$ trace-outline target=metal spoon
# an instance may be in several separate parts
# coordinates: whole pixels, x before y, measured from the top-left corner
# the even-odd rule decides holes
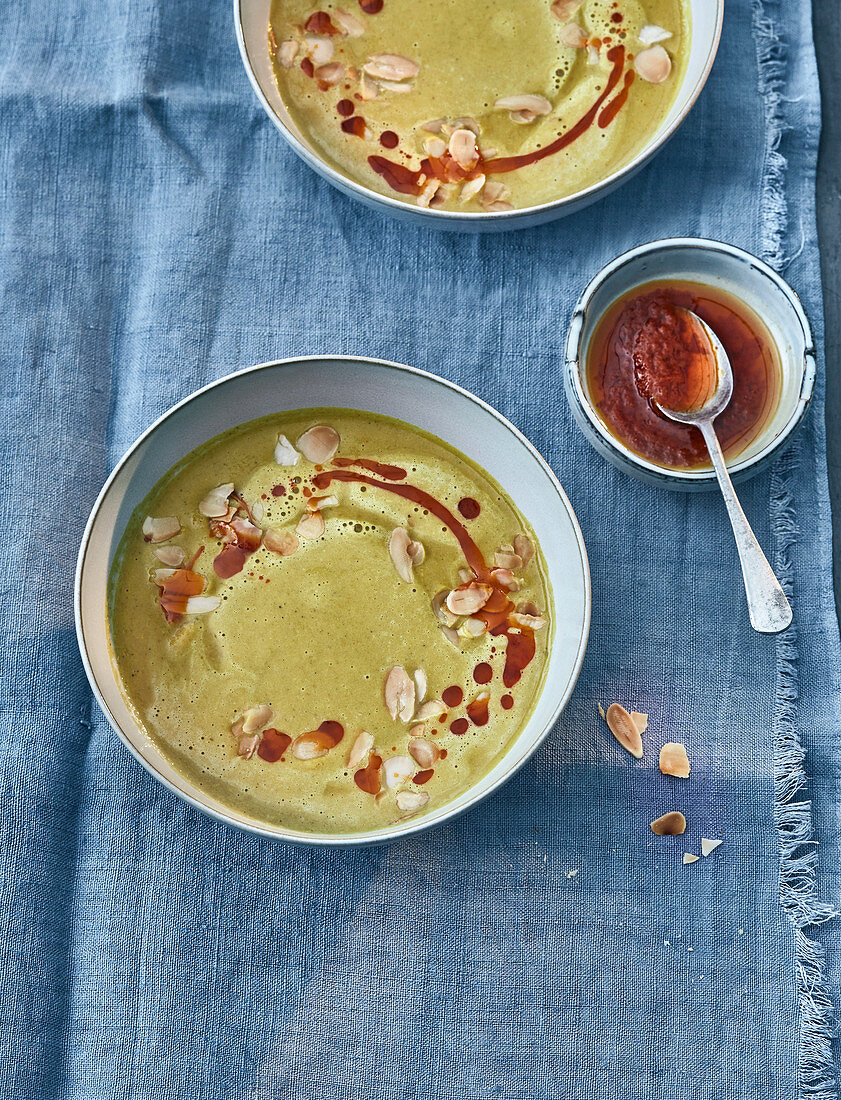
[[[726,408],[733,394],[733,379],[732,368],[725,350],[713,330],[692,311],[681,309],[682,313],[695,330],[701,347],[709,344],[709,354],[716,364],[717,381],[707,394],[701,405],[689,411],[672,410],[656,403],[662,413],[673,421],[697,427],[703,435],[731,521],[741,564],[751,623],[756,632],[777,633],[786,629],[792,621],[792,612],[788,601],[752,530],[739,502],[726,467],[724,456],[713,426],[714,419]]]

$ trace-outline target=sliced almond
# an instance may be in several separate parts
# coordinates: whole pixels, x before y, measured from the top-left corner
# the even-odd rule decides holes
[[[237,541],[240,547],[252,552],[260,546],[262,538],[263,532],[261,528],[250,522],[250,520],[237,516],[232,519],[230,526],[237,536]]]
[[[512,203],[505,201],[499,201],[487,204],[485,208],[488,212],[497,213],[506,212],[515,209]]]
[[[493,589],[489,585],[472,582],[467,587],[455,589],[449,593],[446,599],[446,606],[452,613],[458,616],[471,616],[481,609],[491,596]]]
[[[502,568],[495,568],[491,571],[491,575],[498,584],[510,591],[515,592],[519,590],[520,586],[519,582],[510,569]]]
[[[661,816],[650,824],[651,831],[658,835],[671,836],[682,835],[685,831],[687,823],[684,814],[678,811],[672,811]]]
[[[308,36],[303,39],[302,47],[305,53],[316,67],[326,64],[332,60],[334,53],[334,47],[330,38],[323,36]]]
[[[640,712],[632,711],[631,713],[631,717],[641,736],[647,732],[649,716]]]
[[[424,738],[418,737],[414,737],[409,740],[408,747],[409,753],[419,766],[423,769],[431,768],[439,758],[440,752],[437,746],[432,742]]]
[[[282,42],[279,47],[277,56],[283,68],[288,69],[291,67],[299,50],[299,43],[295,40],[289,39]]]
[[[344,78],[346,71],[345,65],[340,62],[333,62],[319,66],[314,71],[315,78],[323,84],[330,86],[337,84]]]
[[[476,197],[482,190],[486,182],[486,176],[481,173],[469,180],[462,187],[459,197],[461,203],[466,203]]]
[[[458,571],[460,581],[464,584],[467,584],[476,579],[476,574],[470,569],[463,568]]]
[[[330,750],[331,746],[325,744],[323,740],[316,740],[306,733],[298,736],[292,743],[292,753],[295,758],[302,760],[312,760],[326,755]]]
[[[646,24],[640,30],[638,37],[640,42],[647,47],[664,41],[672,37],[672,33],[658,25]]]
[[[724,842],[720,839],[715,839],[701,838],[701,850],[703,856],[707,856],[719,847]]]
[[[203,596],[199,595],[190,597],[186,600],[185,614],[205,614],[213,611],[217,609],[221,602],[221,597],[217,596]]]
[[[400,83],[393,81],[379,80],[379,86],[380,90],[392,93],[402,94],[411,92],[414,88],[414,84],[410,82]]]
[[[439,159],[443,156],[447,149],[447,144],[439,137],[433,136],[425,139],[423,143],[424,150],[428,156]]]
[[[501,549],[495,552],[494,559],[495,566],[512,571],[522,568],[524,563],[520,555],[512,551],[508,552]]]
[[[471,116],[465,116],[447,122],[445,127],[450,134],[457,129],[466,129],[471,131],[478,137],[481,132],[481,127],[478,121]]]
[[[496,100],[494,104],[495,109],[513,112],[528,112],[533,117],[547,115],[552,111],[552,104],[544,96],[532,94],[522,94],[502,97]]]
[[[524,534],[520,534],[515,537],[513,544],[514,551],[522,560],[523,567],[527,566],[534,557],[534,547],[530,538]]]
[[[438,191],[442,183],[434,176],[425,183],[417,197],[417,205],[423,208],[429,207]]]
[[[375,81],[363,72],[360,77],[359,92],[361,99],[366,102],[377,99],[379,95],[379,89]]]
[[[420,791],[400,791],[396,796],[396,804],[399,809],[406,813],[415,813],[427,805],[429,801],[429,797],[428,793]]]
[[[567,23],[577,12],[581,6],[582,0],[555,0],[550,9],[553,16],[562,23]]]
[[[300,545],[298,537],[292,531],[271,528],[263,532],[263,545],[269,550],[282,556],[290,556],[296,552]]]
[[[178,535],[181,531],[181,526],[177,516],[162,517],[156,517],[146,516],[142,526],[143,539],[154,544],[164,542]]]
[[[330,461],[337,452],[340,441],[340,436],[330,425],[316,425],[304,433],[297,441],[297,447],[309,461],[315,464],[323,464]]]
[[[510,196],[510,191],[505,185],[498,181],[488,181],[482,191],[481,200],[483,205],[488,206],[497,202],[506,201]]]
[[[427,677],[425,672],[422,668],[418,668],[413,674],[416,690],[416,702],[421,703],[425,698],[427,693],[428,685]]]
[[[440,627],[441,631],[444,636],[455,648],[460,649],[461,647],[459,635],[457,631],[452,627],[442,624]]]
[[[273,716],[273,709],[267,704],[260,704],[248,709],[242,716],[242,731],[246,734],[251,734],[265,727],[271,720]]]
[[[261,741],[261,734],[257,733],[249,736],[244,736],[239,739],[238,743],[237,752],[239,756],[245,759],[251,759],[254,755]]]
[[[227,483],[218,486],[211,490],[201,501],[198,509],[201,514],[209,518],[218,518],[227,517],[229,510],[228,499],[234,490],[234,483]]]
[[[459,617],[450,612],[446,605],[446,601],[449,594],[449,590],[442,590],[435,595],[431,601],[431,607],[436,618],[439,622],[448,627],[454,627]]]
[[[402,666],[395,666],[387,673],[384,689],[385,704],[393,721],[398,718],[407,723],[411,721],[414,713],[415,703],[415,685]]]
[[[373,736],[368,731],[362,731],[355,740],[349,754],[348,761],[348,767],[353,768],[360,764],[367,755],[373,746],[374,742]]]
[[[606,721],[611,732],[622,747],[637,759],[643,758],[643,748],[641,736],[638,727],[627,710],[619,704],[614,703],[608,707],[606,714]]]
[[[417,63],[402,55],[384,53],[371,56],[362,67],[367,74],[379,80],[399,81],[416,78],[421,68]]]
[[[681,778],[689,778],[691,769],[685,746],[681,743],[665,743],[659,752],[659,767],[662,773]]]
[[[560,40],[563,45],[574,48],[582,48],[587,44],[588,38],[586,31],[580,26],[574,23],[568,23],[562,29],[560,33]]]
[[[447,708],[441,699],[432,699],[422,704],[414,715],[414,721],[418,723],[423,723],[440,715],[446,713]]]
[[[389,554],[397,572],[401,579],[408,583],[413,583],[413,560],[409,550],[412,541],[404,528],[398,527],[392,533],[389,540]]]
[[[487,623],[483,620],[478,618],[468,617],[461,626],[465,636],[474,638],[483,635],[488,630]]]
[[[299,521],[296,527],[297,534],[302,538],[309,541],[316,540],[324,534],[325,528],[325,523],[323,515],[319,512],[307,512]]]
[[[545,616],[541,614],[533,615],[515,611],[510,616],[510,621],[515,625],[533,631],[538,631],[546,627],[548,621]]]
[[[478,163],[479,157],[475,134],[470,130],[465,128],[455,129],[450,137],[448,145],[448,151],[457,164],[466,171],[471,169]]]
[[[420,129],[433,134],[441,134],[443,131],[446,124],[446,119],[433,119],[421,124]]]
[[[671,59],[665,49],[660,45],[655,45],[639,52],[634,59],[634,67],[639,76],[648,82],[656,84],[662,83],[669,77],[672,67]]]
[[[384,775],[387,788],[394,789],[411,779],[416,769],[413,760],[407,756],[394,756],[384,762]]]
[[[342,9],[335,9],[332,13],[332,21],[340,30],[344,36],[353,38],[360,37],[364,34],[365,29],[363,23],[353,15]]]
[[[593,45],[587,45],[587,64],[591,66],[599,65],[600,57],[598,48]]]
[[[416,566],[423,564],[425,557],[425,550],[422,544],[417,541],[411,541],[407,547],[407,551],[412,562]]]
[[[319,512],[332,507],[336,507],[340,504],[338,498],[334,495],[326,495],[324,496],[310,497],[307,501],[307,510],[314,512]]]
[[[686,865],[691,864],[698,861],[700,857],[697,855],[689,853],[684,853],[683,858],[683,864]]]
[[[262,501],[257,500],[251,506],[251,514],[255,523],[258,524],[263,520],[264,514],[264,507]]]
[[[183,562],[186,555],[184,549],[178,546],[162,546],[155,549],[155,554],[158,559],[166,565],[172,567],[179,567]]]

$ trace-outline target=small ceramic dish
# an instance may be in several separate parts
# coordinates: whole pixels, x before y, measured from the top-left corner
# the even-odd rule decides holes
[[[341,191],[371,207],[417,224],[463,231],[496,231],[538,225],[572,213],[607,195],[636,174],[672,136],[688,114],[705,84],[715,58],[721,34],[724,0],[690,0],[691,42],[687,67],[671,110],[645,146],[628,162],[596,184],[555,201],[501,212],[468,212],[419,207],[376,192],[349,178],[331,165],[295,124],[283,102],[274,79],[268,43],[268,31],[271,0],[234,0],[234,18],[237,38],[244,66],[255,93],[271,120],[295,152],[312,168]]]
[[[636,287],[658,280],[682,280],[720,287],[745,303],[764,321],[776,345],[782,369],[781,390],[777,408],[753,443],[727,463],[733,481],[744,481],[764,469],[800,425],[811,400],[816,374],[816,360],[810,324],[797,295],[777,273],[756,257],[731,245],[697,238],[678,238],[651,242],[623,254],[602,269],[582,293],[570,325],[566,345],[565,390],[573,415],[587,438],[602,455],[620,469],[647,482],[684,491],[718,488],[713,468],[681,470],[660,466],[633,452],[611,433],[591,401],[586,375],[588,348],[599,321],[612,304]]]
[[[387,362],[357,358],[311,357],[264,364],[225,377],[181,401],[149,428],[118,463],[94,505],[80,549],[76,578],[75,605],[78,640],[88,678],[106,717],[134,756],[163,784],[197,808],[218,819],[265,836],[321,845],[377,843],[409,834],[446,821],[479,802],[513,774],[542,743],[570,697],[583,660],[590,620],[590,585],[587,556],[579,526],[569,502],[552,471],[527,439],[495,410],[465,390],[425,372]],[[174,769],[143,729],[124,695],[111,644],[107,597],[109,567],[131,513],[164,474],[193,449],[227,429],[269,413],[316,406],[329,406],[376,412],[407,421],[438,436],[484,467],[508,492],[529,521],[544,551],[554,604],[549,616],[553,629],[543,687],[524,728],[484,778],[452,802],[377,832],[332,835],[297,832],[255,820],[214,800]]]

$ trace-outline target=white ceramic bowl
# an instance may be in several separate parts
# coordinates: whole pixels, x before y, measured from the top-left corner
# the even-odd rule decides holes
[[[592,404],[586,377],[586,363],[590,341],[604,312],[619,298],[638,286],[662,279],[687,280],[720,287],[744,302],[765,322],[778,349],[782,370],[782,386],[777,410],[751,445],[727,463],[733,481],[744,481],[764,469],[800,425],[811,400],[816,374],[816,360],[811,327],[799,299],[789,285],[761,260],[731,245],[697,238],[678,238],[651,242],[623,254],[600,271],[587,286],[578,302],[568,333],[566,349],[565,390],[574,417],[587,438],[601,454],[620,469],[650,483],[686,491],[718,488],[713,470],[676,470],[658,465],[634,453],[612,434]]]
[[[415,832],[453,817],[488,795],[524,763],[545,738],[573,691],[584,654],[590,621],[590,583],[586,552],[578,523],[567,498],[548,465],[520,432],[489,406],[466,391],[433,375],[404,366],[370,359],[313,357],[259,365],[226,377],[181,401],[149,428],[118,463],[94,505],[79,553],[75,591],[77,634],[87,675],[106,717],[136,758],[160,781],[196,807],[221,820],[262,835],[323,845],[376,843]],[[336,835],[311,834],[265,825],[214,800],[173,769],[136,720],[125,698],[113,656],[107,612],[107,578],[113,556],[131,513],[162,476],[191,450],[230,427],[270,413],[322,405],[377,412],[405,420],[442,438],[485,468],[507,490],[534,528],[547,562],[555,607],[549,608],[553,634],[545,683],[526,727],[485,777],[453,802],[390,828],[373,832]]]
[[[464,231],[496,231],[540,224],[577,211],[608,194],[639,171],[675,132],[694,104],[707,79],[717,52],[722,26],[724,0],[689,0],[692,22],[690,53],[686,70],[671,110],[643,149],[629,162],[598,183],[566,197],[550,202],[505,212],[469,212],[422,208],[376,192],[352,180],[325,161],[321,153],[297,127],[283,103],[274,78],[268,45],[270,0],[234,0],[235,27],[243,63],[255,93],[274,124],[295,152],[338,189],[371,207],[418,224]]]

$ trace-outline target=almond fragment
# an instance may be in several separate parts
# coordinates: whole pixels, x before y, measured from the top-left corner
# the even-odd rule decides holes
[[[393,721],[398,718],[407,723],[411,721],[414,713],[415,703],[415,685],[402,666],[394,666],[387,674],[384,689],[385,704]]]
[[[198,509],[201,514],[209,518],[218,518],[227,517],[229,509],[228,499],[234,490],[234,483],[227,483],[218,486],[211,490],[201,501]]]
[[[258,500],[253,503],[251,507],[251,514],[254,522],[258,524],[263,520],[264,514],[264,507],[262,502]]]
[[[502,97],[495,102],[494,107],[499,110],[507,110],[512,121],[522,124],[532,123],[538,116],[548,115],[552,109],[552,105],[544,96],[529,94],[522,94]]]
[[[297,536],[290,531],[271,528],[263,532],[263,545],[269,550],[282,556],[290,556],[298,549],[300,544]]]
[[[307,509],[312,512],[318,512],[331,507],[336,507],[340,504],[338,498],[334,495],[318,496],[308,498],[307,503]]]
[[[691,864],[698,861],[700,857],[697,855],[689,853],[684,853],[683,858],[683,864],[686,865]]]
[[[441,631],[444,636],[455,648],[459,649],[461,648],[459,634],[454,628],[442,624],[440,627]]]
[[[460,581],[464,584],[466,584],[476,579],[476,574],[470,569],[463,568],[458,571]]]
[[[648,715],[640,713],[641,712],[631,711],[631,717],[641,736],[647,731],[648,725]]]
[[[417,63],[402,55],[384,53],[372,56],[363,66],[363,71],[376,79],[394,81],[399,81],[416,78],[421,68]]]
[[[332,86],[338,83],[344,78],[346,70],[344,64],[337,62],[333,62],[317,67],[314,71],[315,78],[325,85]]]
[[[423,723],[442,714],[446,713],[447,708],[441,699],[432,699],[422,704],[414,715],[414,721],[418,723]]]
[[[437,746],[432,742],[424,738],[418,737],[414,737],[409,740],[408,747],[409,753],[419,766],[423,769],[431,768],[436,762],[440,756],[440,752]]]
[[[485,205],[485,209],[489,212],[505,212],[515,209],[512,203],[505,201],[497,201]]]
[[[448,627],[453,627],[458,620],[458,616],[451,613],[446,606],[446,600],[449,594],[449,590],[442,590],[435,595],[431,602],[433,613],[439,622]]]
[[[472,179],[468,180],[462,187],[459,198],[463,205],[478,195],[482,190],[486,182],[486,176],[480,173]]]
[[[301,517],[296,527],[297,534],[302,538],[306,540],[316,540],[324,534],[325,528],[325,522],[321,512],[309,512]]]
[[[424,208],[428,208],[440,188],[441,184],[437,178],[433,177],[426,182],[417,198],[417,205]]]
[[[471,582],[467,587],[456,589],[450,592],[446,599],[446,606],[452,613],[458,616],[471,616],[481,609],[491,596],[493,590],[491,586],[475,582]]]
[[[515,592],[519,590],[520,586],[519,582],[510,569],[502,568],[494,568],[491,572],[491,576],[496,580],[498,584],[510,591]]]
[[[287,69],[291,67],[298,52],[299,48],[299,43],[291,38],[282,42],[278,50],[278,58],[283,68]]]
[[[178,535],[181,531],[181,526],[177,516],[161,517],[146,516],[142,526],[142,533],[145,541],[154,544],[164,542]]]
[[[413,90],[414,86],[413,82],[399,83],[393,81],[379,80],[379,86],[380,90],[400,94],[409,92]]]
[[[550,9],[553,16],[562,23],[568,22],[576,13],[581,6],[582,0],[555,0]]]
[[[155,549],[155,554],[158,559],[166,565],[172,567],[177,567],[182,564],[186,556],[184,549],[178,546],[163,546]]]
[[[560,31],[560,40],[563,45],[574,48],[582,48],[587,44],[588,38],[586,31],[580,26],[574,23],[569,23]]]
[[[622,747],[637,759],[643,758],[643,746],[640,732],[628,711],[619,704],[614,703],[608,707],[606,714],[606,721],[611,732]]]
[[[332,60],[334,52],[334,47],[332,42],[329,37],[319,36],[304,37],[302,45],[304,52],[316,67],[326,64]]]
[[[379,94],[379,89],[377,85],[367,74],[363,72],[360,77],[360,82],[359,86],[361,99],[366,102],[376,99]]]
[[[302,760],[312,760],[326,755],[330,750],[332,746],[325,744],[323,740],[317,740],[306,734],[301,734],[295,740],[292,745],[292,753],[295,758]]]
[[[348,767],[352,768],[357,766],[365,757],[373,746],[374,742],[373,736],[366,731],[362,731],[355,740],[349,754],[348,761]]]
[[[249,734],[256,732],[261,729],[269,723],[273,716],[273,709],[267,704],[260,704],[248,709],[242,716],[242,733]]]
[[[446,119],[434,119],[421,124],[420,129],[433,134],[438,134],[442,133],[446,123]]]
[[[425,559],[425,550],[422,544],[417,541],[411,541],[408,546],[407,549],[409,556],[415,566],[421,565]]]
[[[307,460],[315,464],[324,464],[333,458],[338,448],[340,441],[340,436],[333,428],[327,425],[316,425],[304,433],[297,441],[297,446]]]
[[[591,66],[598,65],[600,58],[599,51],[597,47],[593,45],[587,45],[587,64]]]
[[[410,779],[414,775],[415,769],[414,761],[409,756],[396,756],[385,761],[384,766],[385,781],[387,788],[394,789]]]
[[[398,808],[406,813],[414,813],[418,811],[428,804],[429,800],[429,796],[426,792],[408,791],[400,791],[396,797],[396,803]]]
[[[261,734],[257,733],[252,735],[240,737],[238,742],[237,755],[246,759],[251,759],[254,755],[258,747],[261,740]]]
[[[414,562],[409,549],[413,544],[405,528],[399,527],[392,532],[389,541],[389,554],[396,570],[401,579],[408,583],[413,583],[413,568]]]
[[[481,201],[483,205],[487,207],[498,202],[506,201],[510,196],[510,191],[506,186],[498,181],[488,181],[483,189],[481,196]]]
[[[440,159],[446,151],[447,147],[446,143],[439,137],[432,136],[425,139],[423,143],[424,150],[428,156]]]
[[[685,746],[681,743],[665,743],[660,751],[659,758],[659,766],[661,773],[682,778],[688,778],[691,770]]]
[[[455,129],[449,140],[448,149],[451,156],[462,169],[469,171],[477,164],[479,157],[475,134],[470,130],[465,128]]]
[[[236,533],[238,545],[243,549],[252,552],[260,546],[263,534],[262,529],[244,518],[236,516],[232,519],[230,525],[231,529]]]
[[[530,538],[524,534],[520,534],[515,537],[513,544],[513,550],[522,560],[523,567],[527,566],[534,556],[534,547]]]
[[[522,568],[524,563],[520,555],[512,551],[509,552],[499,548],[494,555],[494,562],[495,566],[512,571]]]
[[[646,24],[641,29],[638,36],[641,43],[646,46],[650,46],[666,40],[672,37],[672,34],[659,25]]]
[[[510,617],[511,622],[519,626],[534,631],[542,629],[547,625],[547,618],[536,606],[533,602],[527,601],[517,605]]]
[[[671,60],[665,49],[659,45],[655,45],[639,52],[634,58],[634,68],[641,78],[656,85],[663,82],[670,76],[672,65]]]
[[[365,28],[361,21],[348,12],[342,9],[335,9],[332,13],[332,19],[335,25],[338,26],[344,36],[354,38],[362,36]]]
[[[205,614],[213,611],[217,609],[221,602],[221,597],[217,596],[203,596],[202,595],[189,597],[186,602],[185,614]]]
[[[425,672],[422,668],[418,668],[413,675],[416,689],[416,701],[419,703],[423,701],[426,696],[428,685],[427,677]]]
[[[719,847],[724,842],[720,839],[713,839],[701,838],[701,850],[703,856],[707,856]]]
[[[462,628],[465,636],[470,637],[479,637],[487,631],[488,627],[484,620],[478,618],[470,617],[463,622]]]
[[[673,811],[662,815],[650,824],[651,831],[658,835],[671,836],[682,835],[685,831],[687,823],[684,814],[678,811]]]

